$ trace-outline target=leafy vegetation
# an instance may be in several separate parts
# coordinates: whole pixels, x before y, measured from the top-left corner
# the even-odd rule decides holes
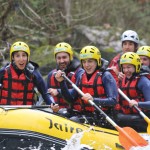
[[[73,46],[75,50],[79,50],[82,48],[77,46],[77,41],[73,41],[72,33],[73,33],[75,28],[79,25],[94,26],[103,29],[103,28],[108,29],[111,33],[115,35],[115,32],[111,32],[120,30],[121,34],[125,30],[129,29],[136,30],[142,40],[149,44],[150,38],[149,34],[150,32],[149,23],[150,25],[150,10],[149,12],[150,2],[147,0],[83,0],[85,1],[77,0],[39,0],[41,1],[33,0],[0,0],[1,5],[0,8],[1,13],[0,16],[0,27],[1,41],[7,41],[8,43],[12,43],[18,40],[26,41],[32,49],[32,54],[31,58],[37,61],[41,66],[50,64],[49,62],[55,63],[52,53],[52,46],[56,45],[59,42],[64,41],[68,42]],[[112,47],[105,50],[110,53],[113,50]],[[111,30],[115,28],[117,30]],[[90,43],[84,43],[86,45]],[[80,43],[82,40],[80,38]]]

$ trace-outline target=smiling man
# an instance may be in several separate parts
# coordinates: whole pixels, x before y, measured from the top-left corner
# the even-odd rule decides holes
[[[56,45],[54,49],[54,55],[56,62],[56,68],[49,72],[47,80],[48,91],[53,97],[56,103],[60,105],[59,106],[60,108],[64,108],[68,109],[73,107],[63,99],[61,91],[59,82],[55,79],[55,74],[57,70],[62,70],[72,81],[72,82],[76,83],[77,82],[79,77],[83,71],[83,70],[80,66],[80,61],[77,59],[78,58],[73,56],[73,51],[71,45],[67,43],[63,42],[61,42]],[[69,84],[68,83],[68,88],[72,88],[73,87]],[[64,112],[63,113],[64,115]]]

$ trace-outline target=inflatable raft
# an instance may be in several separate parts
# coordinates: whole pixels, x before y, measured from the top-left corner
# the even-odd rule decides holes
[[[43,109],[20,109],[16,108],[12,109],[6,109],[0,108],[0,149],[10,150],[24,149],[28,147],[28,149],[36,148],[42,150],[60,150],[64,148],[69,140],[73,140],[71,144],[76,144],[76,143],[80,135],[80,144],[84,146],[81,148],[86,150],[90,149],[101,150],[109,149],[115,150],[119,150],[123,149],[119,141],[118,136],[118,132],[114,130],[107,129],[98,127],[94,127],[87,125],[77,123],[63,117],[55,114]],[[73,138],[74,135],[78,135],[74,139]]]

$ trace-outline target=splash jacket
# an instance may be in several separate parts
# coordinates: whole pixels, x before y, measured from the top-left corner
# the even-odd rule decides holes
[[[0,73],[1,88],[0,93],[0,104],[3,105],[33,105],[35,101],[33,100],[35,92],[34,91],[34,87],[36,87],[41,94],[46,103],[47,104],[51,104],[53,101],[52,97],[46,94],[47,90],[43,79],[41,75],[37,69],[38,67],[38,65],[32,62],[30,62],[23,71],[19,71],[20,73],[18,74],[18,70],[11,64],[6,66],[6,67],[1,68]]]

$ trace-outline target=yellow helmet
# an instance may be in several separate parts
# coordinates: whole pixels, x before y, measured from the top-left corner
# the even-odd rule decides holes
[[[140,56],[146,56],[150,58],[150,46],[141,46],[136,53]]]
[[[64,42],[60,42],[62,43],[59,43],[55,46],[54,51],[54,55],[56,58],[56,54],[60,52],[65,52],[69,54],[70,56],[70,60],[73,60],[73,51],[71,46],[70,45],[70,44]]]
[[[141,64],[140,57],[138,56],[139,55],[133,52],[127,52],[125,53],[121,56],[120,63],[122,69],[122,65],[125,64],[131,64],[135,66],[136,72],[136,73],[140,72]]]
[[[16,42],[11,46],[10,51],[10,59],[12,62],[12,56],[13,52],[22,51],[26,52],[28,56],[28,62],[29,60],[30,54],[30,50],[28,45],[26,43],[19,41],[17,42]]]
[[[99,67],[101,66],[101,54],[98,48],[94,46],[85,46],[85,48],[84,46],[80,52],[80,60],[82,60],[90,58],[96,59]]]

